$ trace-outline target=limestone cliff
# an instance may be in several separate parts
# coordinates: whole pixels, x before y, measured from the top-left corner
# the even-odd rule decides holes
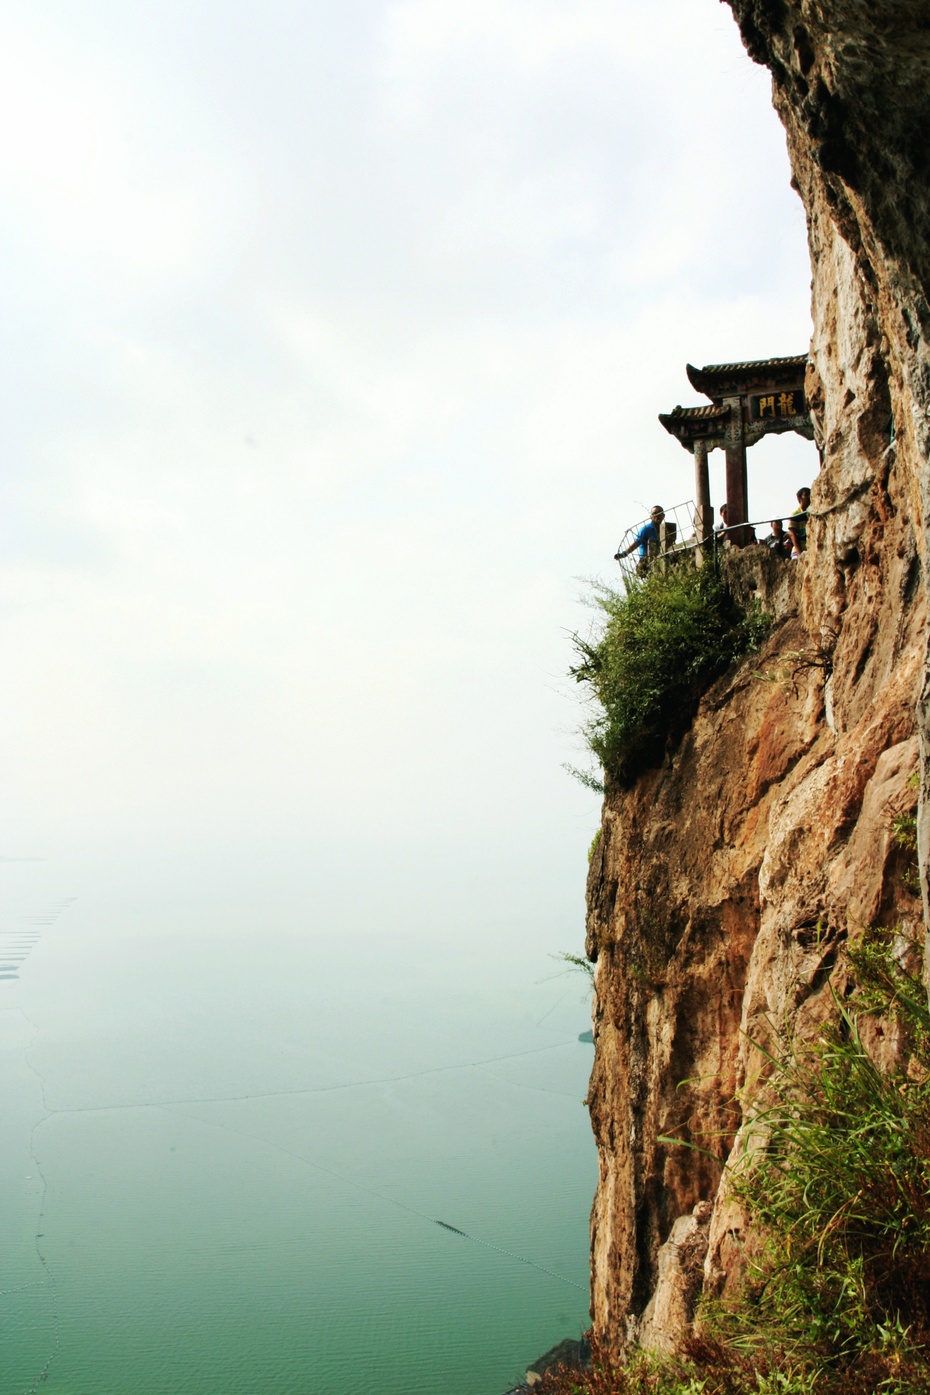
[[[786,127],[794,178],[807,212],[813,277],[812,371],[808,385],[824,465],[814,481],[808,555],[781,574],[759,548],[731,556],[733,586],[761,588],[776,619],[764,649],[715,684],[682,742],[630,788],[609,788],[588,887],[588,953],[596,961],[595,1058],[589,1101],[601,1163],[592,1221],[592,1317],[597,1335],[618,1346],[633,1338],[660,1348],[683,1332],[702,1286],[719,1290],[738,1269],[746,1221],[727,1197],[725,1161],[739,1138],[741,1120],[735,1096],[756,1069],[749,1041],[809,1034],[843,990],[842,943],[870,923],[921,925],[921,910],[891,832],[892,818],[916,803],[914,781],[930,708],[924,675],[927,605],[922,559],[928,554],[930,406],[930,4],[913,0],[729,0],[751,55],[772,70],[775,105]],[[660,1141],[668,1135],[694,1141],[718,1158]],[[930,819],[921,813],[924,864]]]

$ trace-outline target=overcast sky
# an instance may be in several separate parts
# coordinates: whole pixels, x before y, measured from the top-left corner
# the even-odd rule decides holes
[[[153,861],[199,876],[282,878],[388,915],[392,897],[458,907],[578,906],[598,802],[560,770],[579,757],[567,631],[587,625],[578,578],[611,574],[619,535],[657,500],[669,505],[693,496],[691,459],[655,420],[678,402],[695,402],[684,365],[803,352],[809,339],[809,272],[803,223],[765,73],[745,58],[729,8],[712,0],[3,0],[0,12],[3,471],[0,507],[3,855]],[[813,446],[788,437],[758,445],[749,455],[752,516],[786,512],[814,469]]]

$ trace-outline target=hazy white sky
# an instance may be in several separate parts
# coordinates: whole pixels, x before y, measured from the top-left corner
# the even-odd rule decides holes
[[[151,861],[196,875],[289,879],[386,916],[395,897],[449,909],[558,906],[579,925],[585,849],[597,820],[597,802],[559,768],[578,756],[567,631],[586,624],[577,577],[611,573],[618,536],[656,500],[670,504],[693,495],[690,458],[658,425],[655,414],[694,399],[683,365],[805,351],[810,331],[805,232],[765,74],[745,57],[728,7],[709,0],[106,0],[4,0],[0,9],[3,471],[0,505],[2,853]],[[786,512],[814,469],[813,447],[783,437],[750,452],[752,513]]]

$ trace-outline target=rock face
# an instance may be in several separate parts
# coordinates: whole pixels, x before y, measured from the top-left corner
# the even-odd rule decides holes
[[[783,567],[754,547],[731,557],[733,586],[761,594],[776,617],[765,647],[711,688],[683,742],[630,788],[608,789],[588,886],[588,953],[596,962],[595,1063],[588,1100],[601,1163],[592,1219],[592,1314],[595,1332],[606,1343],[666,1347],[686,1330],[702,1287],[719,1291],[734,1279],[747,1241],[745,1219],[727,1198],[725,1163],[741,1136],[737,1091],[750,1089],[760,1058],[750,1043],[806,1037],[833,1008],[833,992],[844,992],[841,945],[868,924],[899,924],[917,934],[923,915],[890,826],[895,815],[913,809],[930,705],[924,662],[927,607],[922,558],[928,554],[930,406],[930,5],[922,0],[729,0],[751,55],[772,69],[775,105],[785,125],[796,183],[807,210],[813,275],[813,367],[808,385],[824,465],[814,481],[807,556]],[[930,819],[921,812],[924,864]],[[662,1141],[671,1135],[703,1151]]]
[[[930,0],[729,0],[749,54],[772,71],[774,104],[785,126],[795,182],[806,208],[813,273],[813,354],[822,383],[823,441],[831,460],[845,457],[849,487],[867,489],[868,465],[876,460],[873,434],[882,435],[893,422],[896,472],[916,531],[917,545],[925,566],[930,545],[930,214]],[[926,915],[928,858],[930,854],[930,782],[927,775],[930,721],[930,685],[924,683],[919,714],[923,768],[919,840]],[[848,510],[849,545],[854,548],[857,528],[865,513],[864,503]],[[841,547],[845,541],[842,524],[834,534]]]

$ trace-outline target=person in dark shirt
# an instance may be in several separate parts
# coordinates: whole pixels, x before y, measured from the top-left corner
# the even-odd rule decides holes
[[[792,549],[791,554],[792,558],[798,558],[806,549],[807,520],[811,497],[811,490],[807,487],[803,487],[797,491],[796,496],[800,507],[793,512],[789,520],[787,532],[791,540]]]
[[[785,559],[791,558],[792,544],[791,539],[783,526],[783,520],[777,519],[771,521],[771,533],[764,538],[764,544],[779,557]]]

